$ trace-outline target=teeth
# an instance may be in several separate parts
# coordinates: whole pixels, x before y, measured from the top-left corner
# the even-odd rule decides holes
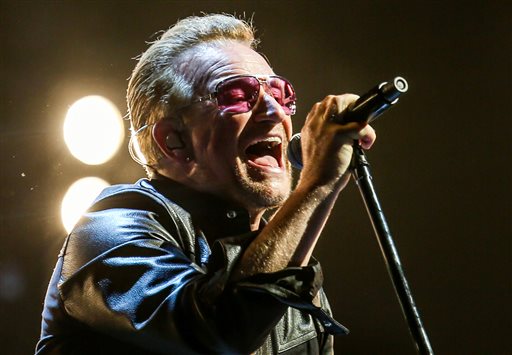
[[[262,142],[270,143],[274,143],[281,144],[282,141],[280,137],[268,137],[264,139],[257,142],[258,143],[264,143]]]

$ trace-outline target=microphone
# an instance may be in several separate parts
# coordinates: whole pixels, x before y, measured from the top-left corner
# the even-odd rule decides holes
[[[376,86],[360,97],[344,111],[340,114],[332,114],[331,121],[341,124],[352,122],[360,122],[365,121],[372,122],[393,105],[398,102],[398,97],[409,89],[407,82],[404,78],[397,76],[390,82],[384,82]],[[300,170],[303,169],[300,133],[293,135],[288,145],[287,154],[289,160],[293,167]]]

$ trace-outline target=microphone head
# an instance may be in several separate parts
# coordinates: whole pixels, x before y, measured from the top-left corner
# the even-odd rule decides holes
[[[408,84],[406,80],[402,77],[398,76],[394,78],[393,81],[394,86],[399,92],[404,93],[408,90]]]
[[[403,77],[397,76],[390,82],[385,82],[380,85],[379,88],[380,93],[387,102],[392,105],[398,101],[398,97],[404,93],[408,91],[408,83]]]
[[[300,133],[296,133],[298,134],[293,135],[291,139],[288,144],[287,151],[287,155],[290,162],[293,167],[299,170],[303,168],[302,156],[301,145],[301,138]]]

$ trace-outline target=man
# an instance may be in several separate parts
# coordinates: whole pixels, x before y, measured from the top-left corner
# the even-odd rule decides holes
[[[37,346],[37,353],[90,354],[107,353],[132,354],[305,354],[332,353],[332,334],[343,333],[347,330],[331,318],[327,300],[321,288],[322,276],[319,263],[310,256],[334,203],[349,179],[347,168],[351,158],[353,140],[357,139],[368,149],[375,139],[375,132],[363,123],[335,124],[328,118],[341,112],[358,97],[353,95],[329,96],[312,108],[302,132],[304,170],[293,193],[290,169],[285,153],[292,131],[291,117],[295,112],[296,92],[287,80],[276,75],[265,59],[253,49],[255,42],[252,29],[247,23],[225,14],[185,18],[168,31],[141,56],[130,80],[127,97],[132,129],[131,149],[146,169],[150,178],[131,185],[112,186],[103,192],[67,238],[58,260],[45,301],[41,338]],[[265,211],[279,207],[268,223],[262,218]]]

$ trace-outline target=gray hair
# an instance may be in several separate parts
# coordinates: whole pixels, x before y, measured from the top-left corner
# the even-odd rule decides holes
[[[192,16],[179,21],[150,46],[140,57],[129,81],[127,95],[128,113],[131,125],[131,135],[129,147],[130,153],[136,161],[144,166],[149,177],[153,176],[158,166],[162,153],[152,138],[150,127],[160,120],[171,117],[179,107],[190,101],[194,93],[194,85],[179,69],[180,60],[183,54],[192,48],[200,45],[218,41],[233,40],[247,44],[250,48],[255,48],[257,43],[254,37],[254,30],[251,23],[237,18],[231,15],[218,14],[199,16]]]

